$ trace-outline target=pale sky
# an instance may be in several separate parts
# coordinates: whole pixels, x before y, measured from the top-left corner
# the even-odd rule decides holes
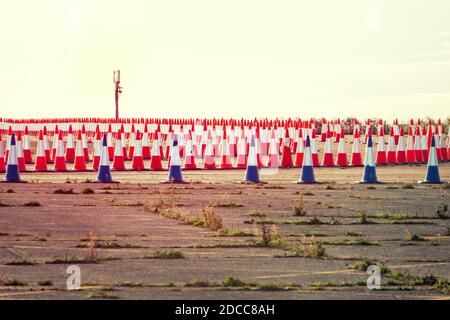
[[[450,114],[450,1],[446,0],[320,0],[316,1],[286,0],[166,0],[162,1],[52,0],[0,0],[0,117],[54,117],[75,116],[114,117],[113,69],[121,69],[124,90],[121,99],[121,116],[128,117],[285,117],[329,117],[346,116],[395,118],[404,119],[428,116],[445,118]]]

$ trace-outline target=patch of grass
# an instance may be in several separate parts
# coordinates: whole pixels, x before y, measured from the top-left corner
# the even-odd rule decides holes
[[[345,236],[354,237],[359,237],[364,236],[362,235],[364,234],[355,232],[347,231],[345,234]]]
[[[106,249],[116,249],[129,248],[127,249],[136,248],[142,248],[142,246],[137,244],[129,243],[124,244],[120,244],[116,242],[98,242],[96,241],[93,248]],[[79,244],[75,247],[80,248],[88,248],[90,244]]]
[[[416,233],[412,234],[408,231],[406,235],[406,240],[409,241],[426,241],[426,239],[417,234]]]
[[[381,264],[374,259],[370,258],[365,258],[355,262],[355,263],[351,265],[351,268],[355,270],[366,272],[369,266],[374,265],[376,265],[380,267],[380,272],[383,274],[388,274],[393,272],[387,267],[382,264]]]
[[[220,234],[221,236],[234,237],[251,237],[256,236],[252,233],[247,231],[239,230],[223,230]]]
[[[89,293],[88,293],[86,297],[89,299],[116,299],[120,298],[118,296],[104,290],[95,290],[97,291],[92,291]]]
[[[176,250],[165,250],[157,249],[153,251],[148,253],[144,256],[143,255],[143,259],[181,259],[185,258],[183,252]]]
[[[290,246],[284,255],[280,255],[274,256],[279,258],[282,257],[297,257],[310,258],[323,259],[328,256],[325,247],[320,243],[316,243],[313,239],[309,240],[305,238],[301,243]]]
[[[12,189],[8,189],[4,192],[7,193],[14,193],[16,192]]]
[[[302,194],[305,196],[312,196],[315,194],[310,191],[308,191]]]
[[[113,205],[113,206],[117,206],[132,207],[140,207],[144,206],[144,203],[143,203],[139,201],[135,202],[123,202],[119,203],[115,202]]]
[[[8,279],[4,281],[3,280],[3,285],[6,286],[26,286],[29,284],[26,282],[16,278],[11,278],[13,279]]]
[[[374,241],[363,239],[359,239],[357,240],[341,240],[327,241],[323,241],[322,244],[327,245],[333,245],[338,246],[342,245],[347,246],[345,245],[352,246],[377,246],[380,244],[376,241]]]
[[[442,203],[441,204],[437,210],[436,209],[436,214],[439,219],[449,219],[450,217],[448,214],[448,204]]]
[[[87,187],[83,189],[81,193],[84,194],[94,194],[95,192],[95,190],[89,187]]]
[[[306,211],[304,206],[303,195],[300,197],[300,201],[296,204],[294,204],[293,208],[294,212],[294,216],[305,216],[307,212]]]
[[[45,264],[93,264],[98,263],[104,261],[109,261],[120,260],[120,258],[115,256],[109,255],[105,256],[101,256],[91,259],[84,257],[71,256],[61,257],[56,257],[50,260],[45,261]]]
[[[38,282],[38,285],[41,286],[52,286],[53,284],[51,280],[42,280]]]
[[[198,287],[202,288],[207,287],[212,287],[217,286],[217,284],[209,282],[210,281],[194,280],[196,281],[189,282],[185,284],[185,287]]]
[[[238,278],[228,277],[229,278],[225,278],[221,283],[222,286],[225,287],[247,287],[250,285]]]
[[[296,221],[295,224],[306,225],[320,225],[327,224],[327,223],[322,221],[316,217],[313,218],[309,220]]]
[[[327,235],[319,232],[317,231],[313,231],[309,233],[306,233],[305,236],[307,237],[327,237]]]
[[[406,184],[402,185],[402,187],[400,188],[405,189],[415,189],[415,186],[414,185],[409,183],[410,184]]]
[[[123,281],[125,282],[120,282],[115,285],[118,287],[143,287],[143,283],[141,282]]]
[[[21,259],[14,260],[7,263],[5,264],[8,265],[12,265],[16,266],[21,265],[34,265],[38,264],[34,261],[30,260],[26,258],[19,258]]]
[[[52,192],[55,194],[74,194],[73,188],[69,188],[71,189],[57,189]]]
[[[261,224],[260,227],[259,231],[260,235],[260,238],[255,241],[255,245],[262,247],[281,248],[285,248],[287,244],[285,243],[278,232],[275,227],[270,227],[264,224]]]
[[[31,207],[37,207],[42,205],[37,201],[28,201],[30,202],[26,202],[22,205],[24,206]]]
[[[329,184],[327,186],[326,184],[325,190],[336,190],[336,187],[333,186]]]
[[[267,215],[262,212],[258,210],[256,210],[254,209],[249,212],[243,215],[246,215],[244,216],[257,217],[267,217],[265,216]]]
[[[400,188],[396,186],[395,186],[388,186],[387,185],[386,190],[396,190]]]
[[[211,201],[209,204],[210,207],[228,207],[226,208],[233,207],[231,208],[238,207],[243,207],[243,204],[242,204],[238,202],[225,202],[215,201]]]
[[[268,283],[259,283],[257,286],[258,289],[264,291],[276,291],[285,290],[285,288],[276,282],[270,282]]]
[[[217,231],[223,229],[223,221],[221,216],[215,212],[213,207],[209,206],[208,207],[204,207],[202,208],[204,221],[206,227],[214,231]]]
[[[370,185],[365,188],[368,190],[376,190],[376,187],[371,185]]]
[[[332,281],[324,282],[316,281],[312,283],[311,282],[310,287],[317,288],[319,289],[325,287],[336,287],[334,288],[341,287],[351,287],[366,286],[367,282],[365,281],[345,282],[338,282]]]

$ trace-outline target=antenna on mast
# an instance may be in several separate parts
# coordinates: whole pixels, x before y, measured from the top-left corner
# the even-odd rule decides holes
[[[115,118],[118,119],[119,119],[119,96],[122,92],[122,88],[120,85],[120,70],[113,70],[113,81],[115,84]]]

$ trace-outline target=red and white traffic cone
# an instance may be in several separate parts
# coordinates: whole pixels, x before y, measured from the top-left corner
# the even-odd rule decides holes
[[[441,128],[440,143],[439,141],[440,145],[442,160],[444,161],[446,161],[450,160],[449,157],[450,156],[448,153],[446,142],[446,136],[445,127],[442,126]]]
[[[86,162],[90,161],[88,146],[86,132],[84,123],[82,126],[81,135],[82,146],[83,150],[84,158]]]
[[[194,152],[193,147],[192,133],[190,129],[186,135],[185,144],[185,148],[184,163],[183,168],[186,169],[197,169],[196,161]]]
[[[12,134],[13,134],[11,125],[9,127],[7,133],[6,143],[6,147],[5,156],[6,162],[8,161],[9,157],[10,143]],[[16,142],[16,138],[14,138],[14,143]],[[17,155],[13,156],[16,157],[16,156]]]
[[[379,125],[378,132],[378,142],[376,158],[376,165],[386,165],[386,147],[384,137],[384,129],[382,125]]]
[[[158,134],[156,131],[153,135],[154,136],[152,148],[151,153],[150,166],[150,170],[153,170],[158,171],[163,170],[161,159],[161,152],[159,143]]]
[[[406,151],[406,162],[411,163],[415,163],[417,162],[414,148],[414,144],[413,127],[411,126],[410,125],[408,133],[408,137]]]
[[[341,167],[345,167],[348,166],[347,153],[346,155],[345,144],[345,136],[344,129],[345,128],[341,127],[340,139],[339,141],[338,148],[338,152],[336,161],[336,165]]]
[[[140,171],[145,170],[142,153],[142,146],[141,135],[139,131],[137,129],[136,136],[134,143],[134,146],[132,162],[132,169]]]
[[[51,163],[51,152],[48,137],[47,133],[47,129],[45,125],[43,128],[43,141],[44,153],[46,158],[46,162],[49,163]]]
[[[235,132],[233,124],[230,129],[229,140],[230,152],[230,156],[234,158],[237,156],[237,148]]]
[[[354,133],[352,151],[351,160],[350,162],[351,166],[363,166],[360,144],[360,132],[357,128]]]
[[[24,134],[22,138],[23,142],[23,151],[25,162],[26,163],[28,164],[33,163],[31,151],[30,141],[28,129],[28,126],[25,126]]]
[[[142,149],[143,159],[146,160],[151,159],[151,155],[149,141],[149,136],[147,124],[145,124],[144,127],[144,131],[142,134]]]
[[[324,152],[321,166],[331,167],[334,166],[334,159],[332,151],[332,147],[331,140],[332,134],[330,130],[328,130],[327,135],[324,146]]]
[[[47,159],[45,154],[44,145],[43,131],[41,129],[39,133],[39,138],[37,146],[35,161],[35,165],[34,170],[37,171],[47,171]]]
[[[241,130],[240,135],[237,146],[237,151],[236,168],[238,168],[243,169],[247,167],[247,152],[246,154],[247,144],[244,130]]]
[[[434,135],[436,152],[438,161],[442,161],[443,159],[441,151],[440,136],[439,131],[439,127],[437,124],[434,129]]]
[[[321,137],[320,141],[322,142],[326,142],[325,141],[327,137],[327,133],[329,130],[329,128],[326,120],[324,119],[322,119],[321,133]]]
[[[97,131],[96,134],[95,141],[94,139],[93,158],[93,162],[92,167],[95,172],[96,170],[97,172],[100,161],[102,145],[102,141],[100,133],[100,131]]]
[[[18,134],[16,146],[17,158],[17,160],[19,171],[26,171],[25,158],[24,160],[23,147],[21,133],[19,132]]]
[[[129,159],[133,159],[133,155],[135,146],[135,142],[136,138],[135,128],[134,124],[132,124],[131,131],[129,135],[128,144],[129,144],[128,157]]]
[[[295,165],[297,167],[301,167],[303,163],[304,153],[304,148],[303,131],[301,127],[298,134],[299,135],[296,148]]]
[[[73,137],[73,132],[72,127],[73,126],[69,125],[66,147],[66,161],[69,162],[74,162],[75,156],[75,151]]]
[[[282,155],[280,167],[285,168],[289,168],[293,167],[293,164],[291,150],[291,140],[289,136],[289,132],[287,128],[285,128],[285,135],[283,140]]]
[[[1,131],[0,133],[0,172],[6,172],[6,166],[4,150],[3,139],[2,141]]]
[[[267,166],[271,168],[277,168],[280,166],[279,159],[279,151],[277,148],[278,144],[277,143],[277,139],[275,135],[275,132],[272,128],[269,148],[268,161]]]
[[[426,140],[428,139],[427,134],[426,128],[425,124],[422,128],[421,144],[422,150],[422,158],[426,161],[429,157],[428,141]]]
[[[59,130],[58,125],[56,125],[53,137],[51,152],[51,160],[54,161],[55,159],[57,146],[58,142]]]
[[[316,132],[315,130],[312,130],[310,145],[311,150],[311,154],[312,158],[313,166],[317,166],[316,167],[320,165],[319,161],[319,157],[317,149],[317,145]]]
[[[406,163],[406,154],[404,144],[404,129],[402,126],[400,129],[399,137],[397,145],[397,153],[396,158],[397,164],[402,164]]]
[[[221,169],[231,169],[233,166],[231,160],[230,153],[229,155],[230,150],[227,137],[226,129],[224,126],[221,144],[221,156],[220,165],[219,165]]]
[[[64,143],[61,132],[58,133],[58,138],[56,147],[56,151],[55,155],[54,162],[53,170],[56,171],[62,172],[67,171],[65,156],[64,147]]]
[[[112,161],[114,157],[114,147],[113,140],[112,127],[111,122],[108,126],[108,131],[106,136],[107,146],[109,161]],[[102,147],[102,140],[99,136],[98,140],[99,142],[99,149],[103,148]],[[99,151],[100,155],[101,155],[101,150]],[[97,167],[95,170],[99,169],[98,168],[98,165]]]
[[[83,148],[83,144],[82,135],[81,131],[78,131],[76,144],[75,151],[75,156],[73,168],[72,170],[75,171],[87,171],[86,167],[85,154]]]
[[[204,153],[203,165],[202,169],[214,169],[216,168],[216,164],[215,162],[213,146],[212,141],[212,137],[210,129],[208,129],[207,137],[206,146]]]
[[[121,171],[125,170],[125,166],[123,149],[122,142],[122,134],[120,130],[119,130],[117,135],[115,149],[114,148],[113,166],[113,170],[120,171]]]
[[[398,123],[398,119],[395,119],[393,126],[394,134],[394,140],[396,147],[398,144],[399,136],[400,132]]]
[[[416,128],[416,132],[415,136],[414,145],[415,158],[417,162],[424,162],[421,143],[421,132],[419,124]]]
[[[390,132],[388,145],[387,156],[387,161],[385,161],[389,164],[396,164],[396,151],[395,136],[394,129],[395,128],[391,127]]]

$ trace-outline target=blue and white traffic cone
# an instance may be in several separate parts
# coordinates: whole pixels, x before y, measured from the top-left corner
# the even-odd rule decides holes
[[[315,179],[313,162],[311,148],[311,141],[309,135],[306,136],[306,141],[302,166],[302,170],[300,180],[296,183],[303,184],[307,184],[318,183]]]
[[[375,162],[374,159],[374,153],[373,148],[372,135],[369,135],[366,147],[365,159],[364,164],[364,170],[362,180],[358,182],[361,183],[380,183],[377,179]]]
[[[15,135],[11,134],[10,138],[9,149],[7,164],[6,173],[3,182],[14,183],[25,182],[20,179],[18,164]]]
[[[438,167],[438,162],[436,150],[436,144],[434,136],[432,136],[431,144],[429,152],[427,171],[424,181],[419,181],[419,183],[434,184],[440,184],[441,182]]]
[[[110,183],[114,182],[112,178],[110,167],[109,156],[107,137],[106,135],[103,135],[102,143],[101,147],[100,156],[100,161],[98,169],[98,173],[97,177],[95,181],[97,182],[104,183]]]
[[[251,138],[251,140],[250,144],[248,157],[247,162],[246,172],[244,181],[249,182],[258,183],[260,182],[258,165],[257,161],[256,146],[255,137],[252,133]]]
[[[169,168],[168,179],[162,183],[188,183],[184,180],[183,179],[181,169],[181,162],[178,141],[178,135],[174,134],[170,150],[170,164]]]

